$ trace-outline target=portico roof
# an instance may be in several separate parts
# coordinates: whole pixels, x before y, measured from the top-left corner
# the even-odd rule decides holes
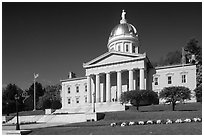
[[[119,63],[131,61],[145,59],[146,57],[146,53],[142,54],[129,53],[125,52],[127,53],[122,52],[110,51],[111,52],[107,52],[86,63],[83,63],[83,67],[85,68],[97,66],[106,65],[115,63]]]

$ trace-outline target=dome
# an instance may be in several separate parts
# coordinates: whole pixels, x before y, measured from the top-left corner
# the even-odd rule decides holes
[[[111,35],[110,33],[109,39],[115,36],[124,35],[128,35],[137,36],[137,32],[134,26],[128,23],[122,23],[124,24],[119,24],[116,26],[115,26],[111,32]]]
[[[131,24],[127,23],[127,21],[125,17],[126,12],[123,9],[121,17],[123,18],[120,20],[120,24],[116,25],[112,30],[109,37],[108,44],[108,45],[113,42],[118,40],[122,40],[123,38],[123,40],[127,39],[125,40],[129,39],[136,40],[138,36],[136,28]]]
[[[109,51],[116,51],[123,52],[138,53],[139,51],[139,39],[138,34],[136,29],[132,24],[128,23],[125,17],[126,12],[123,10],[121,15],[122,19],[121,19],[119,24],[114,27],[111,32],[109,37],[107,46]]]

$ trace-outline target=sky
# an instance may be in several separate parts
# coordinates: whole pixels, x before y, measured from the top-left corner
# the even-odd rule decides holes
[[[44,86],[58,84],[60,80],[67,79],[70,71],[75,72],[77,77],[81,77],[85,76],[85,69],[83,69],[83,63],[87,62],[107,52],[107,47],[108,39],[112,29],[118,24],[121,19],[121,13],[124,8],[126,12],[126,18],[128,22],[136,27],[139,37],[141,46],[140,53],[146,53],[151,62],[155,62],[168,53],[172,51],[181,50],[181,47],[185,46],[190,39],[195,38],[199,41],[199,45],[202,45],[202,2],[193,2],[170,3],[166,2],[161,3],[157,2],[124,2],[120,3],[116,2],[112,3],[83,3],[79,2],[75,3],[67,2],[68,3],[59,2],[61,3],[51,2],[46,3],[38,2],[40,3],[4,2],[2,4],[2,86],[12,83],[23,89],[28,89],[33,82],[33,73],[37,73],[40,75],[36,80]]]

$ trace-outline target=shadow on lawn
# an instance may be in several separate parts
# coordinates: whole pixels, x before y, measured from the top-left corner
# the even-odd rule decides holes
[[[199,111],[197,110],[174,110],[177,111]]]
[[[143,110],[141,111],[138,112],[156,112],[165,111],[163,110]]]

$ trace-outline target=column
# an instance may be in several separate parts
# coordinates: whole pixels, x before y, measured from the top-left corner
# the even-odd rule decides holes
[[[133,70],[129,70],[129,91],[133,90]]]
[[[124,42],[122,42],[121,49],[122,52],[124,52]]]
[[[144,85],[145,87],[144,80],[144,68],[141,68],[140,71],[140,90],[144,90],[145,89]]]
[[[133,50],[132,44],[129,45],[130,51],[130,53],[133,53],[132,50],[133,52],[132,48]]]
[[[96,74],[96,103],[98,103],[100,98],[100,75],[98,74]]]
[[[91,89],[92,93],[91,91],[92,97],[92,112],[95,112],[95,90],[94,77],[91,77]]]
[[[105,97],[104,96],[105,88],[104,90],[105,84],[105,78],[104,80],[105,76],[103,75],[101,75],[101,82],[100,80],[101,84],[99,84],[103,86],[101,87],[100,85],[100,102],[104,102]]]
[[[120,101],[120,98],[122,90],[122,82],[121,75],[121,71],[118,71],[117,74],[117,101]]]
[[[133,76],[134,81],[133,79],[134,83],[133,86],[134,90],[137,90],[137,70],[135,70],[134,77]]]
[[[110,90],[111,92],[110,78],[110,73],[106,73],[106,102],[110,102],[111,100],[111,93]]]
[[[87,76],[87,102],[90,103],[91,103],[91,77],[89,76]]]

